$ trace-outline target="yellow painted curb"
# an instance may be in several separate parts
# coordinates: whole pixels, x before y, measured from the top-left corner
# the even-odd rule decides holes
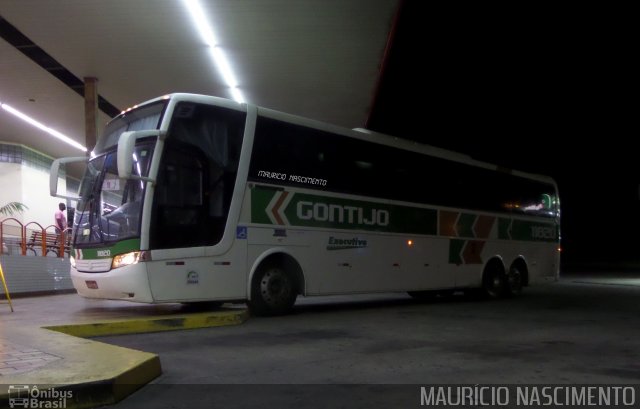
[[[90,382],[71,384],[48,384],[39,382],[21,383],[15,385],[32,387],[36,386],[41,393],[47,393],[47,391],[57,391],[64,394],[65,399],[47,398],[36,399],[42,407],[54,407],[72,409],[84,409],[100,407],[117,403],[162,374],[159,357],[154,356],[113,378]],[[0,407],[10,407],[10,401],[11,397],[8,393],[6,388],[0,392]]]
[[[50,354],[63,358],[35,370],[0,377],[1,382],[8,387],[0,391],[0,408],[9,407],[12,397],[8,388],[11,384],[23,388],[37,388],[40,392],[57,391],[67,398],[63,400],[47,397],[38,400],[43,407],[89,408],[116,403],[162,374],[160,359],[156,354],[149,353],[71,336],[38,328],[25,328],[11,333],[17,336],[17,341],[28,340],[29,344]]]
[[[71,392],[71,397],[63,402],[66,408],[84,409],[114,404],[128,396],[163,373],[158,355],[85,339],[89,337],[190,329],[242,324],[250,316],[246,310],[235,310],[171,315],[155,318],[138,318],[87,323],[50,326],[39,328],[23,328],[12,332],[13,342],[22,340],[33,347],[64,358],[36,370],[0,378],[1,383],[57,390]],[[0,390],[0,407],[8,407],[10,397],[7,390]],[[55,331],[43,333],[45,329]]]
[[[248,317],[248,312],[245,310],[233,311],[211,312],[189,314],[171,315],[155,318],[134,319],[120,320],[113,320],[80,324],[74,324],[50,326],[43,328],[83,338],[102,336],[144,333],[212,327],[242,324]]]

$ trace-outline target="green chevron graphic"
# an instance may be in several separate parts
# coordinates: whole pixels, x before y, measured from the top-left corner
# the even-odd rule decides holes
[[[460,214],[456,227],[459,237],[474,237],[473,226],[476,220],[477,216],[473,214],[464,213]]]
[[[463,262],[461,254],[466,242],[465,240],[451,239],[449,247],[449,263],[454,264],[463,264]]]

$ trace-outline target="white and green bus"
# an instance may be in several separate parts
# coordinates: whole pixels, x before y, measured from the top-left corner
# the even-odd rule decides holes
[[[516,294],[526,285],[557,279],[559,271],[559,204],[556,184],[551,178],[501,168],[453,152],[363,130],[351,130],[255,106],[203,95],[173,94],[140,105],[117,116],[107,126],[90,157],[81,183],[73,227],[71,278],[79,294],[85,297],[125,300],[148,303],[246,301],[254,314],[280,314],[290,310],[298,295],[309,296],[403,291],[419,297],[440,292],[477,289],[494,298]],[[51,174],[51,194],[57,195],[58,170],[61,164],[87,158],[67,158],[54,161]]]

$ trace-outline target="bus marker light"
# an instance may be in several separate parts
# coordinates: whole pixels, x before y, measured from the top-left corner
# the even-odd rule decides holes
[[[147,250],[142,250],[144,251],[140,251],[138,262],[143,262],[152,261],[151,252]]]
[[[408,246],[412,246],[413,245],[413,241],[411,240],[407,240],[407,244]]]

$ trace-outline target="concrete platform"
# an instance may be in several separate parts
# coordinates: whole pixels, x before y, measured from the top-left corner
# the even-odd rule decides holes
[[[86,408],[115,403],[160,375],[162,371],[159,357],[154,354],[93,341],[85,338],[96,336],[179,330],[241,324],[248,316],[246,310],[237,308],[220,309],[206,312],[194,312],[192,308],[179,304],[148,305],[106,300],[89,300],[73,294],[14,299],[13,304],[15,312],[11,313],[6,301],[0,303],[0,408],[9,407],[10,399],[29,399],[34,398],[69,408]]]

